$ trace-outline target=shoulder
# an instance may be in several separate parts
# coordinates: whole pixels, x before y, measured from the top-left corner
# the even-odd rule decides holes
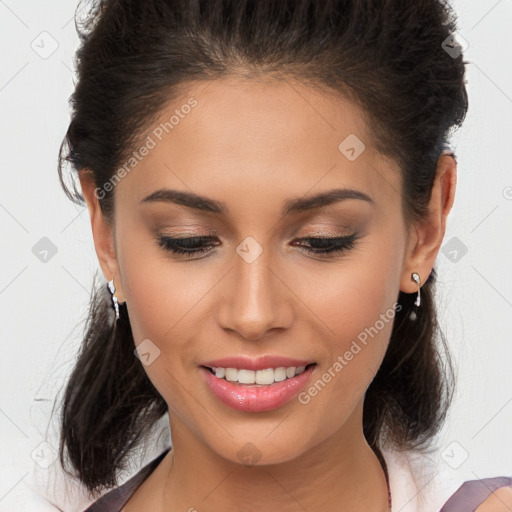
[[[112,489],[103,495],[97,500],[92,503],[84,512],[107,512],[120,511],[127,503],[146,480],[154,471],[170,450],[168,447],[167,449],[141,469],[127,481],[121,485]]]
[[[441,512],[457,512],[467,510],[482,512],[498,512],[502,511],[507,512],[511,510],[512,500],[512,477],[495,477],[485,479],[466,481],[446,503]]]
[[[440,458],[434,451],[430,454],[412,451],[403,451],[385,450],[384,455],[388,465],[393,505],[393,511],[398,510],[402,512],[430,512],[434,510],[444,512],[512,512],[512,476],[498,476],[476,480],[463,481],[454,471],[449,471],[439,462]]]
[[[476,510],[476,512],[510,512],[512,509],[512,487],[507,486],[499,488],[492,493]]]

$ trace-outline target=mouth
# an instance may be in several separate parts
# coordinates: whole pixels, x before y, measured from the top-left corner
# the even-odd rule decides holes
[[[306,385],[316,371],[317,363],[309,363],[304,365],[295,367],[279,367],[253,370],[241,368],[210,366],[201,365],[200,370],[203,376],[206,386],[219,401],[230,408],[243,412],[261,412],[275,410],[292,401]]]
[[[294,378],[300,375],[310,368],[317,365],[315,363],[310,363],[306,365],[298,366],[269,368],[258,370],[239,368],[207,366],[202,366],[217,378],[226,381],[246,386],[255,387],[263,387],[270,386],[276,383],[286,381]]]

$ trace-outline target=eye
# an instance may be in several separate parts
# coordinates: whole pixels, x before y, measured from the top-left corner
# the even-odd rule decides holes
[[[326,237],[314,237],[303,238],[293,243],[294,245],[298,245],[304,248],[309,253],[317,255],[326,255],[329,257],[340,255],[350,250],[355,247],[358,235],[356,233],[346,236],[324,238]],[[309,246],[303,246],[297,242],[306,241]]]
[[[302,249],[311,254],[329,257],[340,255],[350,250],[355,246],[358,235],[355,233],[347,236],[333,237],[313,237],[303,238],[293,242],[293,245],[301,247]],[[200,256],[219,244],[215,237],[207,236],[199,236],[183,238],[175,238],[164,235],[157,235],[157,241],[158,245],[167,251],[179,256],[183,256],[189,258],[196,256]],[[307,247],[299,242],[307,242]]]
[[[191,257],[203,254],[218,243],[214,243],[215,241],[214,237],[208,236],[199,236],[184,238],[174,238],[163,235],[158,235],[157,238],[158,245],[168,251],[180,256]]]

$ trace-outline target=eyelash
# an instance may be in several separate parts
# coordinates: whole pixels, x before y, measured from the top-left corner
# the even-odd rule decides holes
[[[157,235],[157,242],[160,247],[176,255],[191,258],[194,256],[204,254],[212,244],[213,237],[207,236],[198,236],[186,238],[174,238],[162,235]],[[333,257],[341,255],[353,249],[358,238],[357,233],[352,235],[329,238],[321,237],[310,237],[299,239],[313,245],[317,244],[321,247],[303,248],[309,253],[315,255],[325,257]],[[202,245],[202,247],[197,248],[198,245]]]

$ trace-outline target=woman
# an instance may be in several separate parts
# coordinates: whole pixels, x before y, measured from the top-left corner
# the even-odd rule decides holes
[[[403,487],[392,454],[427,452],[440,428],[452,395],[451,368],[447,352],[439,345],[434,297],[435,263],[455,194],[456,160],[446,146],[451,130],[462,123],[467,109],[463,57],[452,36],[456,26],[450,9],[440,0],[337,1],[120,0],[99,2],[88,18],[77,55],[78,82],[72,98],[73,116],[61,152],[60,178],[71,200],[87,202],[97,255],[105,280],[93,296],[84,342],[62,403],[61,461],[97,499],[88,510],[190,510],[207,511],[264,510],[383,511],[404,509],[397,498]],[[450,497],[422,489],[414,499],[416,510],[508,510],[512,505],[512,479],[501,477],[465,484]],[[135,449],[159,419],[168,416],[173,445],[120,487],[118,477]],[[67,188],[61,171],[65,159],[77,172],[81,190]]]

